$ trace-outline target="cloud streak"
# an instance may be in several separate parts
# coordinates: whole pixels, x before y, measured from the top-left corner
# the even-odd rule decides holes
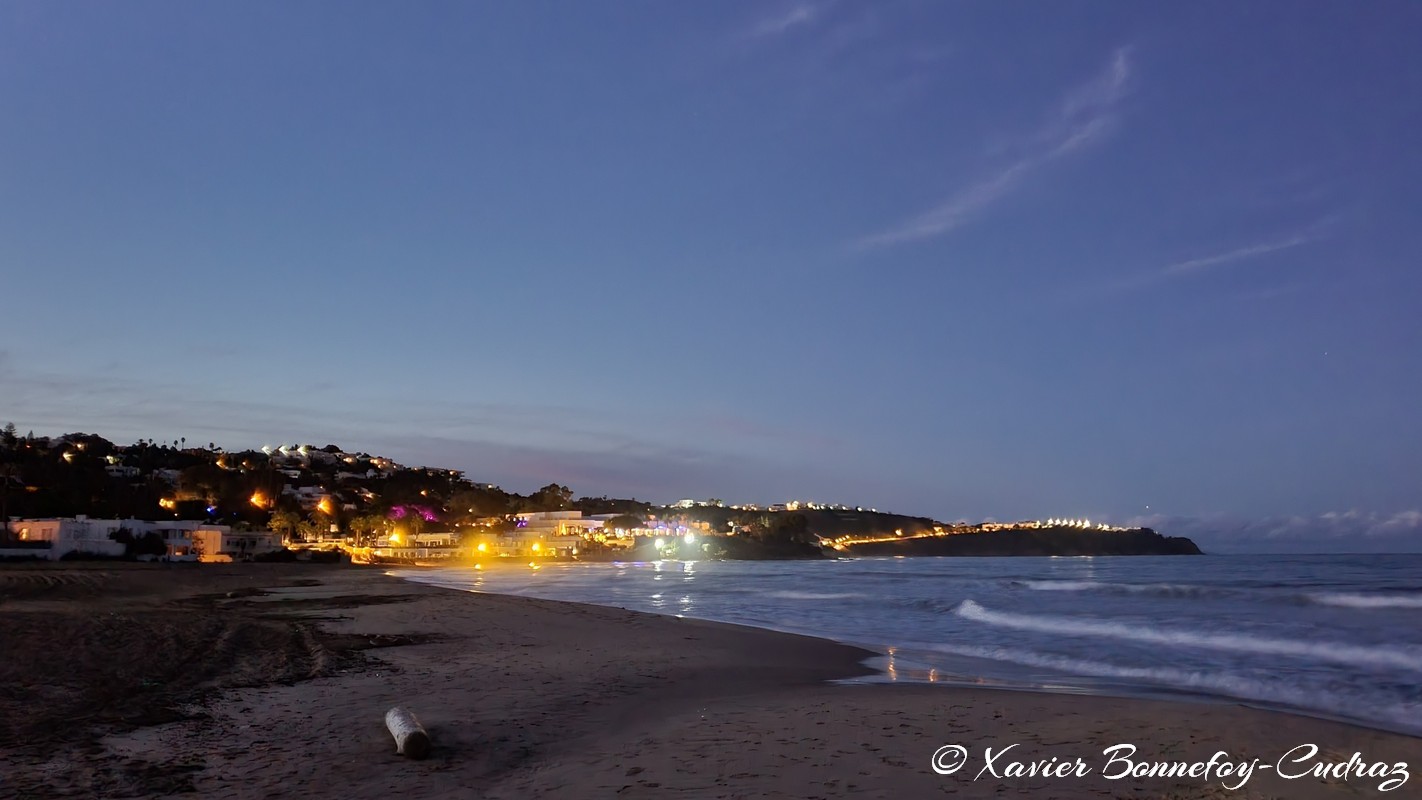
[[[1300,234],[1285,239],[1260,243],[1213,255],[1186,260],[1169,265],[1158,271],[1157,276],[1164,278],[1195,273],[1217,266],[1251,259],[1300,246],[1315,241],[1313,236]]]
[[[1076,298],[1116,294],[1144,288],[1161,283],[1189,277],[1229,265],[1243,263],[1317,242],[1320,237],[1318,232],[1327,222],[1317,224],[1287,237],[1267,240],[1225,251],[1183,260],[1160,267],[1140,272],[1084,289],[1078,293]]]
[[[988,176],[953,193],[939,205],[878,233],[860,239],[856,244],[862,249],[889,247],[942,236],[958,228],[978,213],[1007,196],[1045,166],[1106,139],[1117,124],[1119,103],[1129,90],[1132,74],[1129,47],[1116,50],[1105,70],[1067,92],[1041,128],[1020,139],[1019,145],[1027,151]]]
[[[820,7],[809,3],[798,3],[780,12],[763,18],[756,22],[745,34],[747,38],[758,39],[783,35],[797,28],[814,22],[820,16]]]

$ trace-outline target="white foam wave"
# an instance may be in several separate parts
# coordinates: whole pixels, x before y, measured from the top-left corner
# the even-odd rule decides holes
[[[1277,681],[1265,681],[1235,674],[1193,671],[1164,667],[1134,667],[997,647],[964,646],[941,644],[930,646],[932,650],[957,655],[1007,662],[1082,675],[1154,684],[1176,689],[1190,689],[1209,694],[1303,708],[1352,717],[1365,707],[1370,715],[1393,724],[1414,728],[1422,714],[1422,703],[1403,703],[1379,707],[1369,698],[1354,697],[1338,692],[1321,692],[1315,689],[1291,688]]]
[[[783,599],[800,600],[826,600],[849,599],[863,597],[864,595],[857,593],[822,593],[788,590],[768,592],[769,596]]]
[[[1422,672],[1422,650],[1359,646],[1341,643],[1270,639],[1253,635],[1204,633],[1161,630],[1108,621],[1050,616],[1038,616],[989,610],[970,599],[960,603],[953,612],[964,618],[996,626],[1060,635],[1090,636],[1223,651],[1306,658],[1358,666],[1399,669]]]
[[[1202,585],[1160,583],[1150,584],[1108,583],[1088,581],[1052,580],[1027,580],[1020,583],[1024,587],[1038,591],[1091,591],[1115,594],[1140,594],[1173,597],[1222,596],[1235,595],[1237,591],[1227,588]]]
[[[1080,581],[1034,580],[1028,580],[1021,583],[1029,589],[1043,591],[1084,591],[1101,590],[1108,585],[1096,582]]]
[[[1422,608],[1422,595],[1378,595],[1347,593],[1318,593],[1307,595],[1312,602],[1325,605],[1362,609],[1393,608]]]

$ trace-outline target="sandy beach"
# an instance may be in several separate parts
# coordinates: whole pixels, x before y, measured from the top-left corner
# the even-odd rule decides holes
[[[389,578],[378,570],[320,565],[84,565],[0,567],[0,794],[9,797],[579,797],[914,797],[942,794],[966,797],[1355,797],[1379,794],[1380,777],[1282,779],[1262,766],[1237,790],[1238,778],[1144,777],[1107,780],[1105,747],[1133,743],[1137,761],[1204,762],[1217,752],[1272,767],[1288,751],[1309,742],[1320,747],[1315,762],[1415,762],[1422,740],[1327,721],[1236,706],[901,684],[835,684],[828,681],[871,673],[861,662],[875,654],[823,640],[601,607],[451,591]],[[436,747],[428,760],[415,762],[396,755],[382,716],[394,704],[410,708],[430,731]],[[1082,760],[1091,773],[1072,777],[996,776],[984,771],[983,750],[1016,744],[993,764],[1001,774],[1011,761]],[[956,743],[969,751],[963,768],[943,776],[929,767],[936,751]],[[1419,784],[1411,779],[1385,796],[1410,796]]]

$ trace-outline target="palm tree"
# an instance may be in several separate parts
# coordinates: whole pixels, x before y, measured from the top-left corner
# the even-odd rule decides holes
[[[298,521],[298,529],[305,540],[318,540],[322,539],[328,527],[315,519],[308,519]]]
[[[274,531],[282,534],[285,539],[290,540],[298,529],[302,521],[299,515],[290,511],[276,511],[271,515],[268,525]]]
[[[386,521],[384,517],[376,514],[363,514],[355,517],[350,521],[351,532],[355,535],[357,546],[364,546],[370,537],[384,529]]]

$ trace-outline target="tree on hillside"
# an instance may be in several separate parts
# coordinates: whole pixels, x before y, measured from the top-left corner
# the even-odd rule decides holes
[[[180,474],[178,488],[183,499],[200,499],[208,503],[215,503],[224,492],[224,484],[228,482],[229,474],[212,463],[204,462],[183,469]]]
[[[9,422],[4,427],[3,431],[0,431],[0,442],[6,450],[11,449],[17,446],[19,440],[17,435],[16,428],[13,422]]]
[[[468,523],[477,518],[499,516],[509,512],[509,497],[501,491],[478,488],[457,488],[451,494],[445,505],[445,521],[453,523]]]
[[[734,527],[743,534],[759,540],[764,538],[772,528],[773,519],[769,514],[755,513],[747,513],[739,514],[734,521]]]
[[[631,530],[641,528],[645,525],[645,521],[639,517],[629,514],[621,514],[607,520],[604,524],[604,529],[617,530]]]
[[[783,543],[804,544],[812,543],[815,539],[814,535],[809,531],[807,518],[802,514],[795,513],[780,517],[767,536],[767,541]]]
[[[554,483],[550,483],[537,491],[529,499],[534,510],[545,511],[554,511],[565,510],[570,507],[573,493],[569,487]]]

